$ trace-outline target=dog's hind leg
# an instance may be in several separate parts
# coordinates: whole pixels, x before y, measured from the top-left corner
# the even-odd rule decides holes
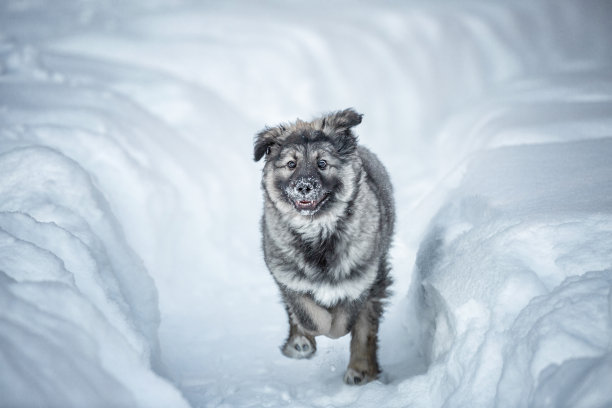
[[[349,364],[344,376],[344,382],[353,385],[360,385],[376,379],[379,375],[380,371],[377,359],[377,335],[380,317],[382,313],[382,308],[379,301],[370,299],[361,310],[351,331],[350,356]]]
[[[281,350],[284,355],[291,358],[300,359],[309,358],[316,352],[316,341],[314,336],[308,334],[301,330],[297,324],[293,322],[293,318],[289,317],[290,328],[288,337]]]

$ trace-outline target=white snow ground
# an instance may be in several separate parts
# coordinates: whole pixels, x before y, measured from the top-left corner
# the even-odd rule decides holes
[[[612,6],[608,1],[420,2],[250,2],[5,0],[0,5],[0,406],[291,407],[484,407],[497,406],[612,407],[612,27]],[[261,208],[260,165],[252,162],[252,137],[262,126],[352,106],[366,115],[357,133],[386,163],[396,189],[398,224],[392,256],[396,286],[380,334],[382,380],[359,387],[344,386],[341,375],[348,361],[348,339],[321,340],[317,355],[309,361],[286,360],[277,349],[286,336],[286,320],[277,291],[263,263],[257,227]]]

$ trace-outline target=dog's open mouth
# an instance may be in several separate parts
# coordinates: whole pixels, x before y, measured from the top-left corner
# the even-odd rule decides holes
[[[321,199],[317,200],[295,200],[294,203],[295,208],[300,211],[314,211],[319,209],[322,204],[322,203],[326,201],[328,197],[327,193]]]

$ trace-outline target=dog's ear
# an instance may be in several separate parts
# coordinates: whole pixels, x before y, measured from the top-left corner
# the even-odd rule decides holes
[[[340,131],[344,129],[349,129],[361,123],[363,115],[358,113],[352,108],[349,108],[344,110],[331,113],[328,115],[322,118],[323,123],[323,127],[337,131]]]
[[[276,127],[267,127],[258,133],[255,138],[254,145],[254,160],[259,161],[264,155],[269,153],[273,145],[278,144],[281,135],[284,129],[280,126]]]
[[[363,115],[350,108],[341,111],[332,113],[326,116],[321,119],[321,127],[324,132],[329,134],[333,139],[339,154],[349,154],[355,151],[357,147],[357,138],[351,130],[351,128],[361,123]]]

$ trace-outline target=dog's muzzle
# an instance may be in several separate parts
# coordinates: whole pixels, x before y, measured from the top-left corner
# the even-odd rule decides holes
[[[301,178],[290,183],[287,193],[288,196],[297,210],[310,212],[318,209],[319,205],[328,197],[322,190],[320,183],[313,178]]]

